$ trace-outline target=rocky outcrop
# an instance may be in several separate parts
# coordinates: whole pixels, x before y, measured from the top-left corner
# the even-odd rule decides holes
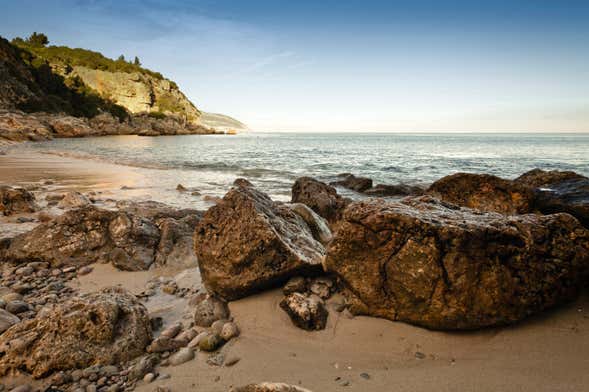
[[[123,72],[111,72],[79,66],[75,66],[70,69],[66,68],[55,68],[59,69],[66,69],[70,72],[63,76],[72,77],[78,77],[88,86],[104,97],[108,97],[117,104],[125,108],[132,114],[155,112],[172,114],[181,116],[189,122],[197,124],[201,113],[186,97],[178,88],[176,84],[167,79],[155,77],[146,73],[135,72],[131,73]]]
[[[350,201],[341,197],[333,187],[310,177],[302,177],[297,179],[292,188],[292,203],[301,203],[306,205],[326,220],[331,223],[338,221],[341,217],[342,211]]]
[[[457,173],[442,178],[431,185],[426,192],[435,197],[447,202],[466,207],[483,211],[497,212],[504,214],[523,214],[532,212],[534,208],[534,192],[529,187],[491,175],[483,174]]]
[[[512,323],[535,313],[575,298],[589,271],[589,233],[569,214],[508,216],[465,209],[427,197],[406,198],[400,202],[388,202],[378,199],[354,203],[347,208],[336,235],[330,244],[325,264],[327,269],[339,276],[346,289],[352,312],[402,321],[429,328],[447,330],[471,329]]]
[[[44,377],[56,371],[88,367],[92,365],[103,365],[116,364],[130,360],[144,353],[145,348],[151,340],[151,331],[149,319],[146,309],[135,297],[120,289],[110,288],[97,293],[88,294],[45,309],[34,318],[17,324],[0,336],[0,375],[5,376],[11,373],[22,372],[30,373],[35,378]]]
[[[209,290],[228,300],[233,300],[282,283],[294,275],[313,273],[321,269],[321,262],[325,254],[325,248],[313,235],[312,231],[303,218],[286,205],[272,201],[267,195],[257,190],[245,181],[237,181],[232,189],[226,194],[221,202],[207,211],[195,229],[194,244],[203,281]]]
[[[72,210],[56,218],[12,239],[7,248],[0,252],[2,259],[18,262],[24,262],[33,260],[49,262],[52,266],[81,265],[97,262],[110,262],[118,268],[126,270],[145,270],[153,263],[155,256],[155,249],[160,237],[159,229],[151,221],[123,212],[109,211],[90,206]]]
[[[28,213],[35,212],[38,208],[33,194],[26,190],[21,188],[14,188],[7,186],[0,186],[0,213],[6,216],[18,213]]]
[[[372,179],[364,177],[357,177],[352,174],[348,173],[338,174],[338,176],[340,179],[334,182],[331,182],[330,185],[344,187],[353,190],[357,192],[363,192],[371,188],[373,184]]]

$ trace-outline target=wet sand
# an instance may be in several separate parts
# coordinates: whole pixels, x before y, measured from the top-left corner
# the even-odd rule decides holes
[[[466,333],[442,333],[380,319],[364,317],[348,318],[332,311],[325,331],[308,332],[295,328],[278,304],[282,297],[279,289],[230,303],[231,312],[243,333],[220,350],[228,357],[236,357],[241,360],[231,367],[219,367],[206,364],[207,354],[199,353],[196,359],[175,367],[160,368],[158,372],[171,374],[172,378],[148,384],[139,383],[137,391],[153,391],[157,385],[169,386],[174,391],[228,391],[230,387],[265,381],[284,382],[303,386],[315,392],[345,390],[360,391],[585,391],[589,385],[589,298],[586,294],[574,303],[510,327]],[[97,190],[116,193],[122,186],[131,184],[137,172],[126,167],[39,154],[20,156],[9,155],[0,156],[0,183],[16,185],[34,183],[49,179],[57,183],[47,187],[68,187],[84,191]],[[83,292],[93,291],[110,285],[120,285],[135,293],[141,292],[150,279],[160,276],[177,276],[182,285],[201,286],[198,270],[181,271],[155,270],[143,272],[121,272],[110,266],[96,264],[93,272],[71,283]],[[190,315],[186,313],[186,300],[162,294],[151,298],[146,304],[151,316],[162,316],[167,323],[179,319],[189,322]]]

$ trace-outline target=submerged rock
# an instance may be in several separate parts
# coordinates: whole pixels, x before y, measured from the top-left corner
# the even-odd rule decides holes
[[[13,327],[0,336],[0,375],[6,375],[11,372],[24,371],[36,378],[44,377],[56,371],[88,367],[92,365],[105,365],[116,364],[127,361],[142,354],[151,339],[150,323],[145,307],[132,295],[121,289],[109,288],[96,293],[84,295],[44,310],[33,319],[24,321]]]
[[[362,193],[368,196],[379,197],[407,196],[412,195],[422,195],[425,190],[418,186],[402,184],[394,185],[379,184],[369,189],[367,189]]]
[[[483,174],[458,173],[444,177],[435,182],[425,192],[446,202],[483,211],[496,212],[504,214],[523,214],[533,212],[535,197],[533,190],[526,186],[491,175]]]
[[[91,204],[90,200],[84,195],[78,192],[67,192],[61,199],[58,204],[58,207],[63,208],[78,208],[86,206]]]
[[[30,213],[34,212],[39,208],[36,204],[34,195],[25,189],[19,188],[14,188],[7,186],[0,186],[0,213],[6,216],[16,213]]]
[[[356,314],[366,314],[442,330],[471,329],[513,323],[535,313],[575,298],[584,282],[589,270],[589,232],[568,214],[507,216],[495,213],[483,213],[443,203],[429,197],[407,198],[400,202],[387,202],[381,199],[354,203],[347,208],[336,236],[329,246],[326,267],[338,276],[345,287],[352,311]]]
[[[349,200],[343,198],[339,195],[334,187],[309,177],[302,177],[297,179],[292,188],[292,203],[301,203],[306,205],[326,220],[331,223],[338,221],[341,217],[342,211],[349,202]]]
[[[204,284],[211,291],[228,300],[237,299],[280,284],[295,275],[315,273],[321,270],[321,262],[325,254],[325,247],[314,238],[312,231],[303,218],[286,205],[272,201],[267,195],[244,183],[236,183],[219,204],[210,208],[196,227],[194,238],[195,251],[199,261],[199,266]]]
[[[340,186],[353,190],[357,192],[363,192],[371,188],[373,183],[372,179],[364,177],[357,177],[352,174],[348,173],[344,173],[337,176],[342,179],[331,183],[329,185]]]
[[[299,293],[292,293],[287,296],[280,302],[280,306],[289,316],[294,324],[300,328],[311,331],[324,329],[327,321],[328,313],[323,303],[318,297],[310,296],[309,297]]]

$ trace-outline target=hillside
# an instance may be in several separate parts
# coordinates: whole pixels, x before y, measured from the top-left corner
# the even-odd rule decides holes
[[[31,70],[33,75],[50,72],[55,76],[62,78],[64,84],[84,95],[97,96],[110,103],[125,108],[130,114],[153,113],[157,116],[168,115],[176,116],[187,122],[198,124],[200,112],[179,89],[176,83],[163,77],[160,73],[143,68],[137,58],[132,62],[128,62],[122,57],[117,60],[110,59],[97,52],[84,49],[61,46],[47,46],[46,39],[34,39],[40,35],[33,35],[27,41],[17,37],[12,42],[24,62]],[[41,76],[36,78],[40,84],[44,84],[45,78]]]
[[[226,115],[215,113],[201,112],[201,123],[206,126],[220,130],[248,130],[248,126],[232,117]]]

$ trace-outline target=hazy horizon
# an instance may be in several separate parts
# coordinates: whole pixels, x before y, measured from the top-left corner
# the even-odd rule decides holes
[[[555,2],[526,0],[517,2],[437,1],[389,2],[382,1],[312,2],[253,1],[235,4],[229,1],[99,1],[65,0],[52,3],[8,0],[4,2],[0,22],[0,35],[9,39],[36,31],[48,34],[51,44],[93,49],[113,58],[138,56],[145,67],[158,71],[178,83],[183,92],[202,110],[230,115],[259,131],[416,132],[589,132],[589,3],[582,1]]]

